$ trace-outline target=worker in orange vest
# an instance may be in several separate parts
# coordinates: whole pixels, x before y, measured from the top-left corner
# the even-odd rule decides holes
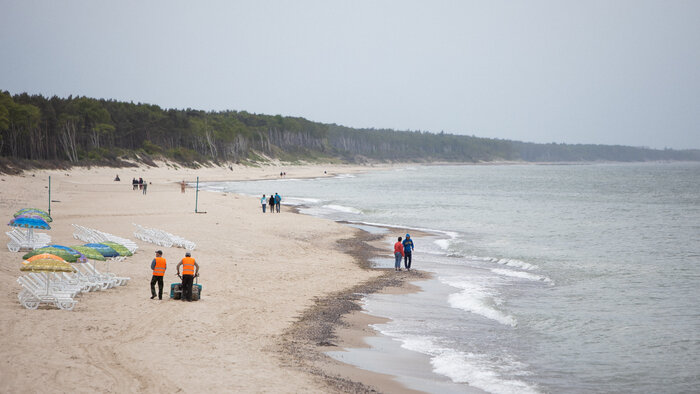
[[[190,252],[186,252],[185,256],[176,267],[177,271],[177,275],[180,276],[180,268],[182,265],[182,301],[192,301],[192,292],[193,280],[195,276],[198,276],[199,266],[196,262],[194,258],[192,258]]]
[[[158,294],[158,298],[162,301],[163,283],[163,277],[165,273],[166,269],[166,259],[162,257],[162,251],[159,250],[155,252],[156,257],[153,260],[151,264],[151,269],[153,270],[153,274],[151,282],[151,292],[152,294],[151,299],[154,299],[156,296],[155,288],[155,284],[158,283],[159,290]]]

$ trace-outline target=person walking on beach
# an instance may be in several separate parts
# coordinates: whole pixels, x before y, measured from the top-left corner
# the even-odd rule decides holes
[[[142,192],[144,195],[147,194],[147,188],[148,184],[149,183],[145,182],[143,184],[143,192]]]
[[[159,250],[155,252],[155,257],[151,264],[151,269],[153,270],[152,277],[150,285],[152,295],[150,299],[154,299],[156,296],[155,285],[157,282],[159,289],[158,294],[158,298],[162,301],[163,283],[163,277],[165,273],[167,264],[166,259],[162,257],[162,251]]]
[[[277,213],[280,213],[281,197],[276,192],[274,198],[276,210]]]
[[[412,240],[410,238],[410,234],[406,233],[406,239],[402,242],[404,253],[404,264],[407,271],[410,271],[410,269],[412,261],[412,250],[414,249],[414,245]]]
[[[186,184],[184,180],[182,180],[180,184],[181,188],[181,193],[185,193]]]
[[[402,258],[404,255],[404,250],[402,242],[402,237],[398,236],[398,243],[397,241],[394,245],[395,265],[395,271],[401,271],[401,262]]]
[[[266,211],[267,201],[266,196],[267,195],[263,194],[261,199],[262,211],[264,214]]]
[[[192,258],[190,252],[186,252],[185,256],[176,267],[177,275],[180,276],[180,268],[182,265],[182,301],[192,301],[192,292],[193,280],[195,276],[198,276],[199,266],[196,262],[194,258]]]
[[[143,187],[143,183],[144,183],[142,178],[139,178],[138,185],[139,185],[139,189],[142,189]]]
[[[134,179],[133,177],[132,182],[132,190],[137,190],[138,188],[138,182],[135,177]]]
[[[275,199],[273,195],[271,194],[268,202],[269,202],[270,213],[274,213],[275,201]]]

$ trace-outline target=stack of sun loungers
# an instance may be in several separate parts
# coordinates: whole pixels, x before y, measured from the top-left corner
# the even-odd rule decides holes
[[[47,234],[34,232],[30,237],[24,231],[14,228],[6,233],[10,239],[10,242],[6,245],[11,252],[17,252],[21,250],[30,250],[44,247],[51,243],[51,237]]]
[[[101,291],[127,284],[130,278],[126,277],[120,277],[108,272],[100,272],[92,262],[73,264],[74,273],[61,272],[44,274],[38,273],[31,273],[18,278],[18,283],[23,287],[18,296],[21,305],[28,309],[36,309],[41,304],[49,304],[63,310],[72,310],[78,302],[74,298],[85,292]],[[107,233],[74,224],[74,237],[88,243],[97,243],[107,241],[115,242],[125,246],[133,253],[138,247],[133,241]],[[37,242],[34,248],[44,247],[51,242],[43,237],[43,242]],[[124,255],[112,259],[116,261],[124,259]]]
[[[111,241],[125,246],[132,254],[138,249],[138,245],[134,242],[128,239],[116,236],[112,234],[105,232],[74,224],[73,225],[74,229],[73,237],[88,243],[99,243],[105,241]]]
[[[23,288],[18,295],[21,305],[28,309],[35,309],[41,304],[51,304],[63,310],[72,310],[76,303],[75,297],[82,293],[105,290],[127,284],[130,278],[117,276],[112,273],[99,272],[91,262],[72,265],[77,270],[73,273],[51,273],[47,274],[31,273],[18,278],[18,282]]]
[[[143,241],[166,247],[177,247],[184,248],[188,250],[193,250],[197,247],[195,243],[179,236],[169,233],[165,231],[152,228],[148,228],[134,223],[137,229],[134,233],[135,237]]]
[[[60,283],[51,281],[47,287],[45,275],[33,273],[20,277],[17,281],[23,288],[18,295],[21,304],[28,309],[37,309],[41,303],[52,304],[63,310],[72,310],[77,302],[74,298],[80,291],[78,287],[70,285],[66,283]]]

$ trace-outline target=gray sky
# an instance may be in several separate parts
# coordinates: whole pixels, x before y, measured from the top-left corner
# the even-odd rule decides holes
[[[165,108],[225,109],[290,116],[347,126],[421,130],[538,142],[618,144],[659,148],[700,148],[700,1],[575,0],[529,1],[149,1],[0,1],[0,90],[59,96],[77,95],[156,104]]]

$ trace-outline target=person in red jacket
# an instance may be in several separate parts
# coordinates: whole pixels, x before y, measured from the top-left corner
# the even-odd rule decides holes
[[[398,241],[394,244],[395,266],[395,271],[401,271],[401,262],[402,258],[404,255],[404,250],[402,242],[402,237],[398,237]]]

